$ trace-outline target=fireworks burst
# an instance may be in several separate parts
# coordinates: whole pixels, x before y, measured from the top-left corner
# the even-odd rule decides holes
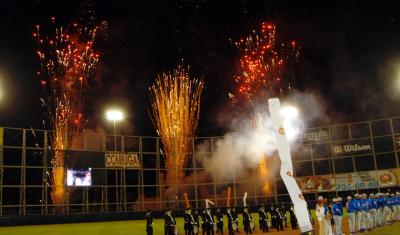
[[[288,44],[281,44],[277,47],[276,38],[276,26],[266,23],[262,23],[261,29],[259,31],[253,30],[254,32],[245,39],[242,39],[235,43],[241,55],[240,60],[240,68],[238,73],[234,78],[238,85],[238,92],[249,100],[260,98],[264,99],[268,97],[258,97],[262,91],[266,91],[269,95],[276,96],[280,96],[291,90],[293,81],[286,73],[288,69],[286,65],[288,65],[297,59],[300,49],[295,41],[293,41]]]
[[[160,74],[154,85],[150,87],[152,108],[152,117],[158,133],[160,135],[166,155],[166,166],[168,170],[167,181],[171,184],[175,184],[181,177],[183,167],[186,162],[186,155],[189,151],[191,147],[191,139],[194,135],[197,127],[200,111],[200,99],[204,84],[202,80],[192,79],[189,78],[188,70],[180,66],[172,72]]]
[[[297,43],[294,41],[287,43],[278,44],[276,38],[276,26],[268,23],[262,23],[260,31],[254,30],[246,39],[242,39],[235,43],[240,53],[240,70],[234,78],[238,85],[238,93],[252,103],[257,102],[264,103],[272,96],[281,96],[289,92],[292,88],[294,80],[290,73],[290,68],[297,59],[300,49]],[[261,189],[263,192],[268,193],[270,189],[267,180],[269,176],[265,156],[260,156],[258,168],[258,174],[262,184]],[[262,125],[261,114],[256,112],[250,115],[250,126],[255,132],[259,132]]]
[[[84,115],[84,110],[86,91],[91,85],[94,79],[95,71],[99,56],[93,49],[94,41],[96,37],[96,27],[91,27],[74,23],[67,27],[56,27],[54,31],[45,36],[41,34],[40,26],[38,24],[33,35],[37,42],[37,53],[40,63],[40,68],[37,73],[45,95],[43,102],[46,107],[49,120],[54,131],[51,137],[52,144],[55,151],[53,158],[51,162],[53,167],[52,178],[52,199],[54,204],[59,205],[65,203],[66,198],[65,187],[65,150],[70,147],[72,132],[79,132],[84,130],[86,122]],[[50,21],[55,25],[55,19],[53,16]]]

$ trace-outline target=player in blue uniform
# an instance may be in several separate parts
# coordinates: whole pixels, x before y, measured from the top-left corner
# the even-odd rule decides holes
[[[354,199],[355,211],[355,229],[356,233],[360,231],[361,229],[361,206],[360,201],[361,203],[360,195],[357,193],[355,193],[353,201]]]
[[[374,194],[370,194],[369,200],[370,204],[370,214],[371,218],[370,223],[370,229],[372,229],[376,227],[377,225],[377,199]]]
[[[377,215],[378,213],[378,226],[383,226],[385,224],[385,220],[384,203],[384,194],[382,193],[378,193],[378,198],[377,202],[378,208]]]
[[[336,235],[342,235],[342,218],[343,212],[342,199],[340,196],[339,198],[333,199],[334,204],[332,206],[332,211],[334,222],[334,228],[335,226],[334,233]]]
[[[396,212],[396,221],[400,221],[400,192],[398,191],[397,190],[395,198],[396,210],[397,214]]]
[[[363,196],[362,197],[360,201],[361,218],[360,225],[360,232],[364,232],[368,230],[369,226],[369,202],[365,193],[361,195]]]
[[[385,224],[391,224],[392,211],[390,207],[391,207],[390,194],[388,193],[386,193],[384,199],[383,203],[384,207],[384,218]]]
[[[355,220],[356,206],[355,202],[350,195],[349,197],[348,195],[347,200],[346,207],[347,211],[349,224],[350,234],[352,235],[356,233],[355,226]]]

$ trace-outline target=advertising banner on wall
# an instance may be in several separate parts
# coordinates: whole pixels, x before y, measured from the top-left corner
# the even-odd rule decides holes
[[[400,169],[391,169],[387,170],[383,170],[377,171],[377,179],[380,187],[391,187],[400,185]]]
[[[370,139],[368,138],[369,139],[364,139],[352,140],[340,142],[332,143],[332,147],[331,151],[332,155],[347,155],[368,154],[372,153],[372,145]]]
[[[336,190],[335,179],[333,175],[320,175],[318,176],[314,176],[296,177],[297,184],[298,184],[302,192],[319,192],[334,191]]]
[[[329,130],[328,128],[318,128],[314,129],[310,129],[304,130],[299,133],[297,137],[300,142],[311,143],[317,142],[326,141],[330,139]]]
[[[107,152],[109,153],[105,153],[105,166],[108,168],[141,168],[141,166],[138,155],[137,153],[123,153]]]
[[[343,174],[331,175],[308,176],[304,177],[296,177],[297,184],[298,184],[302,192],[308,193],[313,192],[342,191],[359,190],[375,188],[382,187],[395,187],[400,186],[400,169],[387,169],[387,170],[356,172]]]
[[[377,175],[375,171],[370,171],[366,172],[359,172],[344,174],[337,174],[335,178],[336,182],[336,187],[337,191],[359,190],[362,189],[377,188],[378,186]]]

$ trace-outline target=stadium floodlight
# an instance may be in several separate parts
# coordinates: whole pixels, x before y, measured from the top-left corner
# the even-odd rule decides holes
[[[293,106],[285,106],[280,109],[280,114],[283,120],[283,124],[286,131],[286,135],[289,140],[294,140],[298,134],[300,129],[299,124],[299,112],[297,108]]]
[[[114,151],[117,151],[117,144],[116,127],[116,122],[119,121],[123,120],[124,116],[122,112],[119,110],[113,109],[106,112],[106,116],[109,121],[113,121],[113,125],[114,139]]]
[[[116,122],[114,121],[121,121],[124,117],[123,113],[121,111],[117,110],[110,110],[106,112],[106,116],[108,120]]]
[[[297,108],[293,106],[288,106],[281,108],[280,111],[281,116],[285,119],[296,119],[298,116],[299,112]]]

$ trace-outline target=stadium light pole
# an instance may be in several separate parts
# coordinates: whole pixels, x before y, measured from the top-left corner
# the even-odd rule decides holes
[[[114,139],[114,150],[116,153],[117,149],[117,144],[116,127],[116,122],[119,121],[123,120],[124,116],[122,112],[118,110],[114,110],[114,109],[106,112],[106,116],[109,121],[113,121],[113,125]]]
[[[4,93],[3,95],[3,92],[4,87],[3,84],[1,82],[1,76],[0,78],[0,103],[2,101]]]
[[[117,145],[116,126],[116,122],[119,121],[123,120],[124,117],[123,112],[117,109],[112,109],[106,112],[106,116],[108,120],[113,122],[114,140],[114,152],[117,152]],[[120,203],[119,196],[120,198],[119,191],[119,187],[116,187],[117,208],[118,212],[120,209]],[[116,180],[116,186],[118,185],[118,171],[116,168],[115,172]]]

